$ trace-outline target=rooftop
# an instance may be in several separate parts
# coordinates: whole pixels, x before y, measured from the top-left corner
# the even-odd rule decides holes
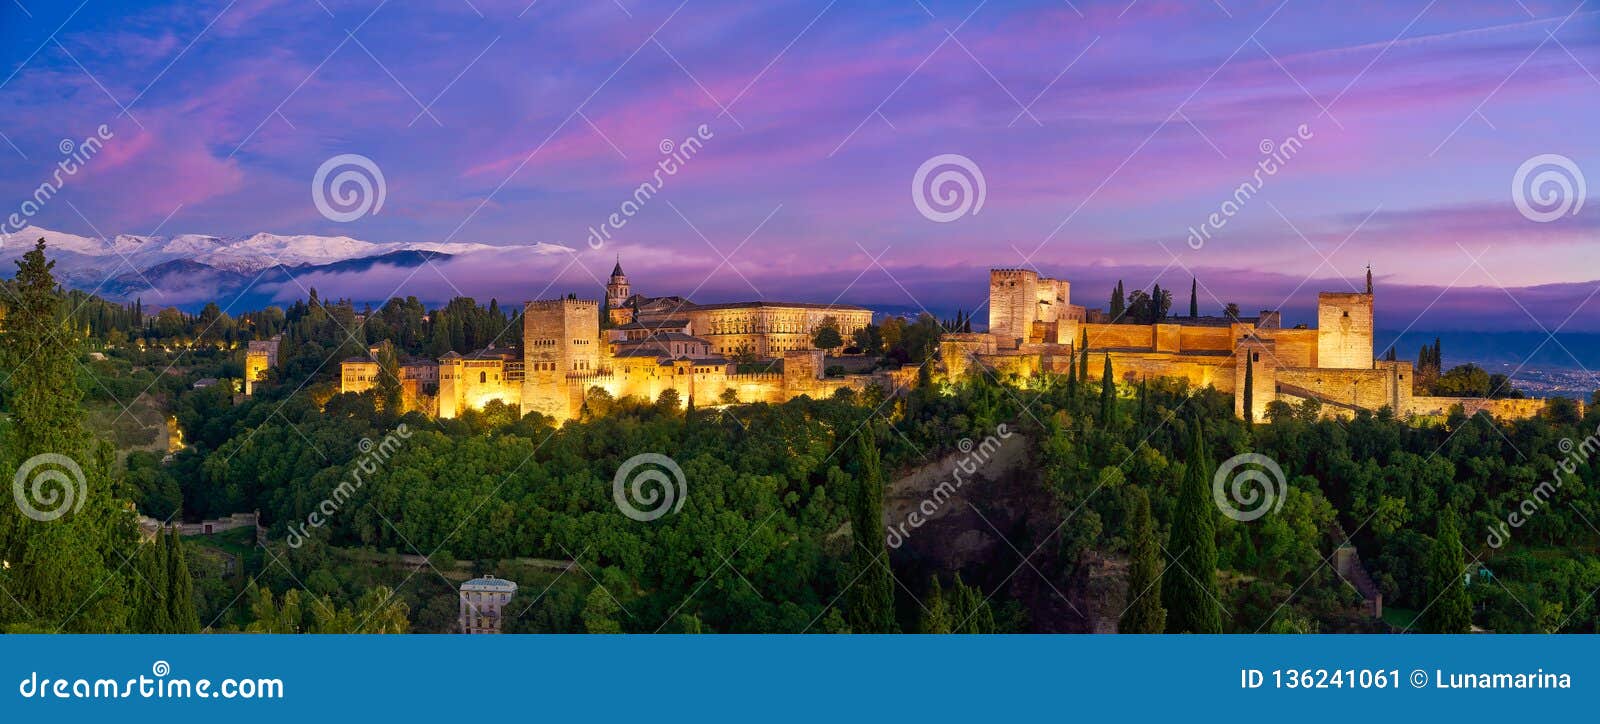
[[[697,311],[729,309],[759,308],[764,307],[832,310],[843,311],[869,312],[873,310],[853,305],[771,301],[758,301],[695,305],[693,309]]]
[[[496,591],[515,592],[517,588],[517,583],[504,579],[500,579],[493,576],[487,576],[479,578],[472,579],[462,584],[461,591]]]

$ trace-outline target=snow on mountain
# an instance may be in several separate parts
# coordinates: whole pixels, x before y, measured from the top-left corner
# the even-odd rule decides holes
[[[33,239],[43,238],[69,278],[76,275],[91,276],[123,267],[141,270],[175,260],[185,260],[236,273],[251,273],[274,266],[296,267],[324,265],[343,261],[380,256],[398,251],[420,250],[459,255],[508,248],[476,243],[452,242],[370,242],[343,236],[287,235],[259,233],[246,237],[224,237],[190,234],[169,237],[120,234],[109,240],[86,237],[35,227],[26,228],[5,238],[0,257],[15,258],[31,248]],[[528,247],[537,253],[568,253],[572,250],[558,245],[539,243]]]

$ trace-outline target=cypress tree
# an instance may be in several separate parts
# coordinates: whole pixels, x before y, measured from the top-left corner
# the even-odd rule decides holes
[[[883,479],[880,460],[872,427],[868,425],[858,436],[857,455],[858,475],[852,525],[856,540],[853,550],[851,572],[854,584],[850,584],[846,619],[855,633],[895,633],[897,628],[894,616],[893,586],[882,518]]]
[[[1080,356],[1078,374],[1079,379],[1083,382],[1087,383],[1088,379],[1088,374],[1089,348],[1086,328],[1083,328],[1080,343]]]
[[[920,628],[923,634],[947,634],[952,632],[951,610],[946,600],[937,576],[932,576],[929,591],[925,600],[926,609],[923,615]]]
[[[1427,578],[1426,592],[1427,600],[1432,602],[1423,614],[1420,622],[1422,631],[1429,633],[1471,633],[1471,604],[1463,582],[1465,568],[1457,518],[1453,508],[1446,504],[1440,516],[1435,536],[1426,561]]]
[[[174,527],[169,533],[166,542],[166,557],[167,568],[165,578],[168,589],[166,598],[171,629],[172,633],[198,633],[200,629],[197,610],[193,601],[193,582],[187,563],[184,545],[177,531]]]
[[[1189,316],[1192,318],[1198,318],[1197,287],[1197,278],[1192,278],[1190,303],[1189,306]]]
[[[159,634],[172,632],[167,600],[169,589],[165,557],[164,536],[159,534],[150,544],[140,545],[131,567],[135,572],[134,590],[136,603],[130,613],[129,631],[135,633]]]
[[[1165,633],[1166,611],[1162,606],[1161,575],[1159,547],[1151,516],[1148,494],[1143,489],[1133,488],[1130,494],[1129,529],[1130,557],[1127,596],[1131,601],[1119,622],[1119,633]]]
[[[966,586],[957,573],[953,589],[948,594],[953,600],[954,633],[969,634],[988,634],[998,632],[992,609],[979,588]]]
[[[1068,364],[1067,396],[1070,403],[1077,399],[1078,380],[1076,364]]]
[[[1116,390],[1111,359],[1106,352],[1101,383],[1101,415],[1103,424],[1110,426],[1113,420]]]
[[[1147,379],[1141,377],[1138,393],[1138,423],[1141,429],[1147,424],[1148,416],[1148,400]]]
[[[1113,290],[1108,312],[1112,323],[1119,323],[1125,311],[1126,305],[1123,284],[1121,280],[1118,280]]]
[[[1167,612],[1167,632],[1172,633],[1222,633],[1216,578],[1217,552],[1215,538],[1215,509],[1208,480],[1210,464],[1205,452],[1200,423],[1196,419],[1191,451],[1177,501],[1169,548],[1174,558],[1165,569],[1162,582],[1163,602]]]
[[[1246,350],[1246,357],[1247,364],[1245,374],[1243,393],[1243,405],[1244,419],[1247,425],[1254,423],[1253,410],[1253,354]]]
[[[25,463],[34,462],[15,501],[0,505],[0,556],[10,567],[0,571],[0,584],[10,595],[0,596],[0,626],[16,623],[72,632],[117,632],[126,630],[129,620],[128,596],[139,593],[128,586],[130,573],[110,564],[122,549],[134,557],[133,528],[112,501],[109,467],[84,426],[83,395],[76,359],[78,336],[72,328],[63,294],[57,287],[42,239],[18,261],[0,341],[0,354],[10,372],[3,391],[12,415],[0,422],[0,469],[21,474]],[[41,496],[31,493],[37,483]]]

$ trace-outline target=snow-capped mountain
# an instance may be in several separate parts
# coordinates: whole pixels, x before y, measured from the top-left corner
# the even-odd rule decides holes
[[[33,248],[33,241],[44,239],[58,279],[67,286],[114,298],[129,299],[152,287],[165,292],[183,288],[210,289],[216,292],[314,271],[339,272],[359,271],[377,264],[406,267],[458,256],[518,249],[535,254],[568,254],[574,251],[564,246],[542,243],[513,247],[461,242],[371,242],[342,236],[282,235],[259,233],[241,238],[191,234],[167,237],[120,234],[107,240],[29,226],[0,239],[0,259],[15,259]]]
[[[190,234],[169,237],[120,234],[109,241],[35,227],[26,227],[6,240],[3,256],[10,258],[24,253],[35,239],[44,238],[52,253],[102,260],[113,265],[125,264],[140,270],[166,262],[183,259],[219,269],[243,273],[256,272],[272,266],[297,267],[323,265],[341,261],[379,256],[397,251],[416,250],[456,255],[502,248],[478,243],[389,242],[375,243],[342,236],[282,235],[259,233],[246,237],[224,237]],[[566,249],[542,244],[555,250]]]

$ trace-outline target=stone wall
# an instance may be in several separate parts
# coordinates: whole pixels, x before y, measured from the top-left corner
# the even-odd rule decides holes
[[[1278,370],[1277,377],[1279,384],[1310,392],[1323,401],[1370,410],[1390,407],[1400,414],[1396,399],[1396,377],[1390,370],[1368,369],[1286,368]]]
[[[1486,412],[1498,419],[1520,419],[1538,416],[1548,404],[1548,399],[1497,399],[1442,397],[1420,397],[1412,397],[1408,414],[1446,416],[1454,405],[1461,405],[1469,416],[1481,411]],[[1583,406],[1580,401],[1578,409],[1582,410]]]

